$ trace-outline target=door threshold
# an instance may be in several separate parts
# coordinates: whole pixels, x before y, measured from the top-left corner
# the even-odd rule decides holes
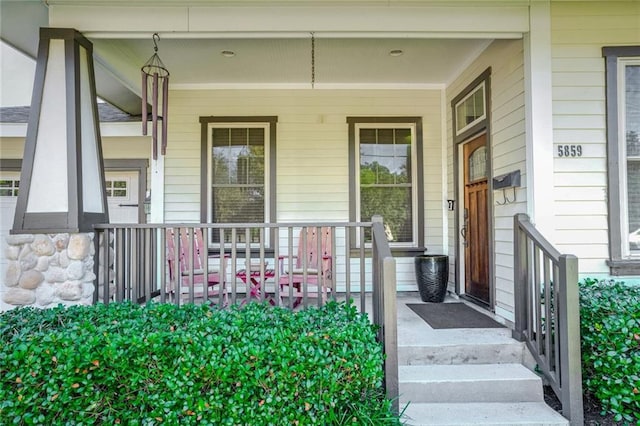
[[[471,303],[477,306],[490,312],[494,312],[491,308],[490,304],[482,300],[470,295],[466,294],[463,294],[459,295],[460,299]]]

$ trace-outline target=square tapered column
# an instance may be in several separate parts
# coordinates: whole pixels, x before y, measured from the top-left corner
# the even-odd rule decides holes
[[[41,28],[35,80],[23,160],[20,188],[12,233],[44,233],[92,231],[92,224],[108,222],[101,143],[97,110],[92,52],[92,44],[78,32],[73,29]]]
[[[93,224],[108,223],[102,152],[98,118],[92,52],[92,44],[74,29],[41,28],[34,86],[17,203],[12,234],[7,239],[7,272],[1,285],[2,302],[0,309],[29,305],[41,307],[93,303],[95,287],[94,239]]]

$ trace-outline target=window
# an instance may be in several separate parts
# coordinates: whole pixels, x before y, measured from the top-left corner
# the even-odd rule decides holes
[[[621,125],[621,136],[625,141],[626,172],[622,175],[626,178],[626,197],[629,238],[628,242],[630,254],[636,256],[640,255],[640,59],[623,63],[621,69],[625,71],[622,76],[624,83],[620,93],[624,98],[622,105],[624,111],[621,115],[623,119]]]
[[[479,180],[487,178],[487,150],[486,145],[478,148],[470,155],[468,168],[469,172],[469,176],[468,178],[469,182],[473,182]]]
[[[275,219],[275,119],[266,120],[255,117],[240,118],[226,117],[202,117],[201,121],[206,138],[203,138],[204,151],[203,156],[206,160],[203,171],[204,191],[202,215],[203,222],[220,223],[267,223]],[[250,236],[251,242],[259,242],[259,231],[254,229],[255,235]],[[238,242],[245,242],[246,237],[244,233],[237,233]],[[219,234],[215,231],[212,236],[212,241],[219,241]],[[230,242],[231,234],[225,234],[225,242]]]
[[[124,180],[106,180],[105,183],[106,196],[112,198],[128,198],[128,181]]]
[[[626,46],[624,47],[604,47],[603,52],[606,61],[607,95],[607,137],[609,201],[610,265],[613,274],[640,274],[640,46]]]
[[[422,142],[421,119],[413,117],[405,118],[348,118],[350,139],[350,166],[353,178],[351,180],[351,221],[370,221],[373,215],[382,215],[391,247],[412,248],[422,247],[424,243],[423,214],[422,161],[417,161],[422,155]]]
[[[486,115],[485,107],[486,103],[485,92],[485,82],[479,83],[479,85],[456,104],[455,109],[456,118],[455,123],[456,135],[460,135],[485,119]]]
[[[17,197],[19,188],[19,180],[7,179],[3,179],[5,180],[0,180],[0,196],[9,197]]]

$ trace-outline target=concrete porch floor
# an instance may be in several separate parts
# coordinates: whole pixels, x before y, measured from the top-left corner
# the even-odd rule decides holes
[[[418,292],[398,292],[397,297],[397,314],[398,346],[433,345],[445,345],[459,342],[480,343],[494,342],[504,337],[505,342],[512,337],[510,325],[503,319],[461,298],[448,294],[443,303],[463,303],[504,325],[506,328],[496,329],[434,329],[414,312],[407,304],[423,303]]]

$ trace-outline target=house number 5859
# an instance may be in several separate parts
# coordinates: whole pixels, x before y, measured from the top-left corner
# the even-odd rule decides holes
[[[581,157],[583,153],[583,149],[582,145],[557,145],[557,153],[558,157]]]

